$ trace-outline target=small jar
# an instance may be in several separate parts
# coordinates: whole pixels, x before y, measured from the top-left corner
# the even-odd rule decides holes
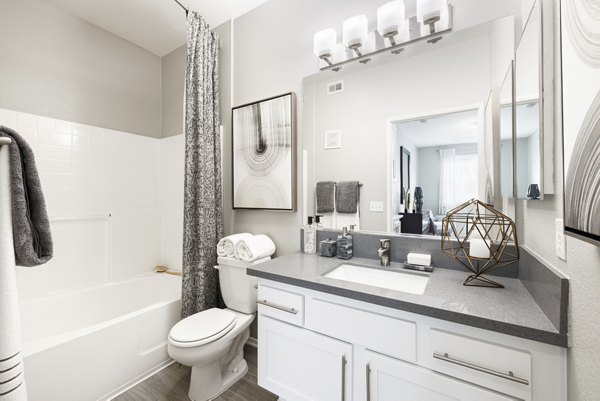
[[[335,241],[328,238],[328,239],[321,241],[320,244],[319,250],[320,256],[328,257],[332,257],[336,256],[337,246]]]

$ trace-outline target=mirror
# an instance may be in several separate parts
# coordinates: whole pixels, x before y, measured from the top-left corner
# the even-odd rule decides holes
[[[542,90],[541,69],[541,37],[540,8],[537,0],[533,5],[517,48],[515,59],[515,87],[516,107],[515,111],[516,127],[515,133],[516,175],[516,198],[534,200],[542,198],[543,190],[542,174],[543,168],[542,159],[543,146],[541,104],[540,94]]]
[[[358,181],[361,185],[357,215],[333,213],[323,219],[325,227],[340,229],[343,225],[357,224],[364,231],[435,235],[441,233],[441,220],[447,211],[472,198],[494,199],[500,190],[500,179],[493,177],[499,174],[500,157],[494,157],[500,142],[499,136],[486,138],[499,130],[498,122],[484,130],[485,114],[493,115],[493,109],[484,107],[493,87],[499,87],[514,52],[515,17],[511,16],[447,34],[437,43],[413,43],[394,58],[383,60],[372,59],[370,63],[346,65],[338,72],[326,70],[304,79],[303,99],[304,194],[305,215],[314,215],[318,201],[315,189],[316,183],[326,181]],[[518,3],[514,15],[521,11]],[[333,131],[335,140],[330,139]]]
[[[501,145],[500,149],[501,181],[500,190],[502,201],[502,207],[501,211],[506,215],[514,219],[515,218],[514,203],[514,195],[515,191],[514,184],[514,143],[513,139],[514,125],[514,108],[513,85],[513,79],[514,73],[513,62],[511,62],[505,75],[500,91],[500,133]]]

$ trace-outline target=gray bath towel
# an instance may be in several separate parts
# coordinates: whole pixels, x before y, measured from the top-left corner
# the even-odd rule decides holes
[[[16,264],[22,266],[37,266],[47,262],[53,257],[53,245],[46,207],[32,149],[20,135],[11,129],[0,125],[0,136],[9,137],[12,141],[10,145],[10,183],[12,195],[12,206],[13,234]]]
[[[334,204],[335,182],[331,181],[325,181],[321,182],[317,182],[316,187],[317,209],[317,213],[332,213],[334,210]]]
[[[339,213],[356,213],[357,211],[359,199],[359,181],[345,181],[337,183],[336,190],[336,211]]]

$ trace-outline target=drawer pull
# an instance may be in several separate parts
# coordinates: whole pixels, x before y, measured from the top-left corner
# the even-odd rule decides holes
[[[367,362],[366,367],[366,400],[369,401],[371,400],[371,388],[370,377],[371,369],[369,364]]]
[[[342,355],[342,374],[341,387],[342,385],[341,392],[341,401],[345,401],[346,397],[345,397],[346,377],[346,363],[347,365],[346,356]]]
[[[440,353],[434,352],[433,357],[440,360],[475,370],[498,377],[525,385],[529,385],[529,381],[525,379],[514,376],[513,372],[509,370],[508,374],[507,374],[483,367],[464,361],[450,357],[449,357],[448,353]]]
[[[266,300],[260,300],[256,301],[260,304],[274,308],[289,313],[296,315],[298,312],[296,309],[284,306],[269,302],[265,299]]]

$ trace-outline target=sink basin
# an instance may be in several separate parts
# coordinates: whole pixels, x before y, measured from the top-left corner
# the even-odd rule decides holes
[[[423,294],[429,279],[428,276],[394,270],[386,270],[377,268],[365,267],[348,264],[342,264],[322,276],[344,281],[357,283],[410,293],[415,294]]]

